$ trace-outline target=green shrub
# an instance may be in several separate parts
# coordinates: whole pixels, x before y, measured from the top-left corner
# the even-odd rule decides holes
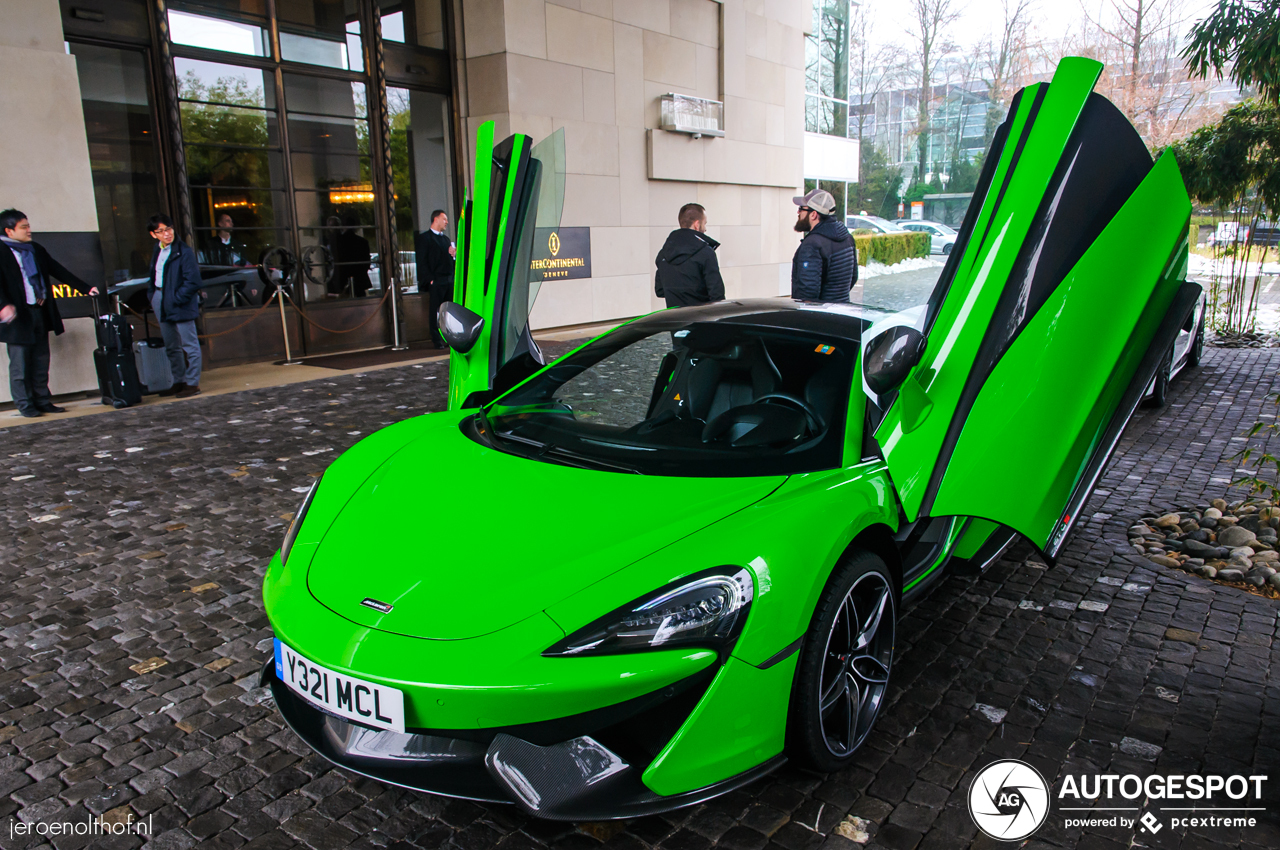
[[[926,257],[930,254],[931,238],[927,233],[907,233],[881,234],[866,230],[858,230],[853,234],[858,251],[859,264],[864,265],[873,260],[886,265],[893,265],[907,258]]]

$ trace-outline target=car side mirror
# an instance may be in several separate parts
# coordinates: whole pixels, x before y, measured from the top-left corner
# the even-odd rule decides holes
[[[438,323],[441,334],[450,348],[461,353],[469,352],[477,340],[483,328],[484,322],[483,317],[463,306],[451,301],[447,301],[440,305],[438,313]]]
[[[914,327],[899,325],[889,329],[867,342],[863,357],[863,374],[868,388],[879,397],[896,388],[905,380],[911,369],[919,363],[926,348],[926,338]]]

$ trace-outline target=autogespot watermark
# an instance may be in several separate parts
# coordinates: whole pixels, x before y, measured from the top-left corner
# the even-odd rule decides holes
[[[154,835],[152,827],[152,816],[136,819],[130,814],[125,817],[113,819],[100,817],[84,821],[69,822],[63,821],[37,821],[25,822],[14,819],[10,819],[8,832],[10,838],[33,835],[42,837],[65,836],[80,836],[99,837],[129,835],[150,837]]]
[[[1035,768],[1018,760],[1006,759],[989,764],[975,776],[968,795],[969,811],[976,825],[990,837],[1005,841],[1019,841],[1031,835],[1047,821],[1054,798],[1065,829],[1120,827],[1155,836],[1165,827],[1206,829],[1256,827],[1259,814],[1267,810],[1261,803],[1266,775],[1206,775],[1190,774],[1141,776],[1110,774],[1065,775],[1055,793]]]

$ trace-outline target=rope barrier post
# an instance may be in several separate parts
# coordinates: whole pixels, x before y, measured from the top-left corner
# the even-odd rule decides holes
[[[390,297],[393,331],[393,345],[391,350],[396,351],[408,350],[409,346],[403,342],[398,308],[399,294],[399,282],[393,273],[389,282],[391,289],[389,293]]]
[[[283,334],[286,358],[282,365],[288,366],[297,365],[301,365],[303,361],[292,357],[289,339],[289,332],[286,315],[284,307],[284,299],[283,280],[281,280],[276,289],[273,295],[277,300],[279,307],[281,322],[282,334]]]

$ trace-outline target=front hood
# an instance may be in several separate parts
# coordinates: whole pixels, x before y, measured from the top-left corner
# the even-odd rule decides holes
[[[307,571],[310,592],[329,609],[361,625],[420,638],[463,639],[487,634],[517,623],[637,560],[763,498],[784,482],[785,476],[745,478],[674,478],[586,470],[512,456],[478,444],[461,433],[455,416],[440,414],[428,418],[440,420],[381,464],[354,493],[324,534]],[[393,607],[385,614],[361,604],[366,597]]]

